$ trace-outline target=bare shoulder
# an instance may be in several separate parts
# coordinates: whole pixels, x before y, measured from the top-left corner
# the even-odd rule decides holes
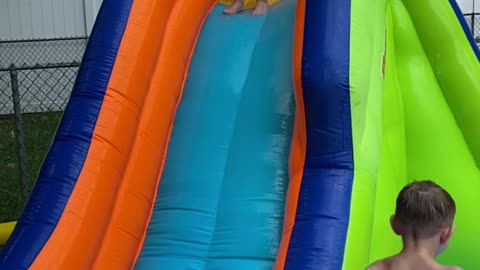
[[[365,269],[367,270],[388,270],[388,263],[384,260],[373,263]]]
[[[435,269],[442,270],[463,270],[462,268],[455,266],[440,266],[437,268]]]
[[[445,270],[462,270],[462,268],[454,266],[449,266],[451,267],[446,267]]]

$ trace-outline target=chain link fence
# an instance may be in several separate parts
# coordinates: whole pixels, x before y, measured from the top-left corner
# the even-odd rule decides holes
[[[465,18],[473,36],[474,37],[477,44],[480,48],[480,13],[471,13],[467,14],[464,14]]]
[[[21,212],[36,179],[40,167],[51,143],[63,110],[67,104],[87,42],[86,38],[79,38],[31,40],[11,41],[0,41],[0,207],[0,222],[15,220]]]

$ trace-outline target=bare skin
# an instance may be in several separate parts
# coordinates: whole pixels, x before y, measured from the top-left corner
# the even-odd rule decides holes
[[[231,6],[224,10],[224,14],[228,15],[232,15],[238,13],[243,9],[244,5],[244,1],[242,0],[235,0]],[[268,4],[267,0],[257,0],[257,5],[253,12],[252,11],[252,15],[257,16],[263,15],[267,13],[268,9]]]
[[[457,267],[448,266],[444,266],[440,265],[435,262],[431,253],[425,250],[405,250],[399,254],[393,257],[385,259],[374,264],[367,268],[367,270],[462,270]]]
[[[394,217],[392,217],[392,227],[395,233],[401,236],[404,248],[398,255],[377,262],[368,267],[367,270],[461,270],[460,268],[451,266],[443,266],[435,262],[435,257],[448,246],[448,242],[454,231],[453,227],[446,228],[429,238],[419,239],[414,239],[403,234],[403,230],[395,221]]]
[[[228,15],[232,15],[237,13],[241,11],[244,5],[244,1],[242,0],[235,0],[232,5],[224,10],[224,14]]]
[[[263,15],[267,13],[268,9],[268,5],[267,0],[257,0],[257,5],[253,12],[252,11],[252,15],[257,16]]]

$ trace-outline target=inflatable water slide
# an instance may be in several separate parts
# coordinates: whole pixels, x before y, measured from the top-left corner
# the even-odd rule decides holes
[[[28,204],[0,256],[0,270],[37,270],[76,269],[255,270],[266,269],[359,270],[376,260],[400,251],[401,243],[388,226],[398,192],[406,183],[420,179],[433,179],[449,191],[457,203],[456,232],[440,262],[457,265],[467,270],[480,269],[480,195],[480,55],[455,0],[284,0],[273,3],[267,15],[255,17],[246,12],[233,16],[223,16],[224,5],[213,0],[104,0],[69,102]]]

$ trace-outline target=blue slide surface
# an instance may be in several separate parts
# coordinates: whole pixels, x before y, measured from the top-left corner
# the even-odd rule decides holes
[[[252,17],[249,12],[235,16],[226,16],[222,14],[224,6],[218,5],[209,16],[200,35],[191,64],[181,103],[178,109],[158,194],[144,246],[136,266],[136,270],[153,269],[272,269],[281,237],[285,199],[288,181],[288,160],[293,127],[294,109],[292,66],[293,33],[296,4],[294,0],[286,0],[272,7],[268,15],[259,17]]]

